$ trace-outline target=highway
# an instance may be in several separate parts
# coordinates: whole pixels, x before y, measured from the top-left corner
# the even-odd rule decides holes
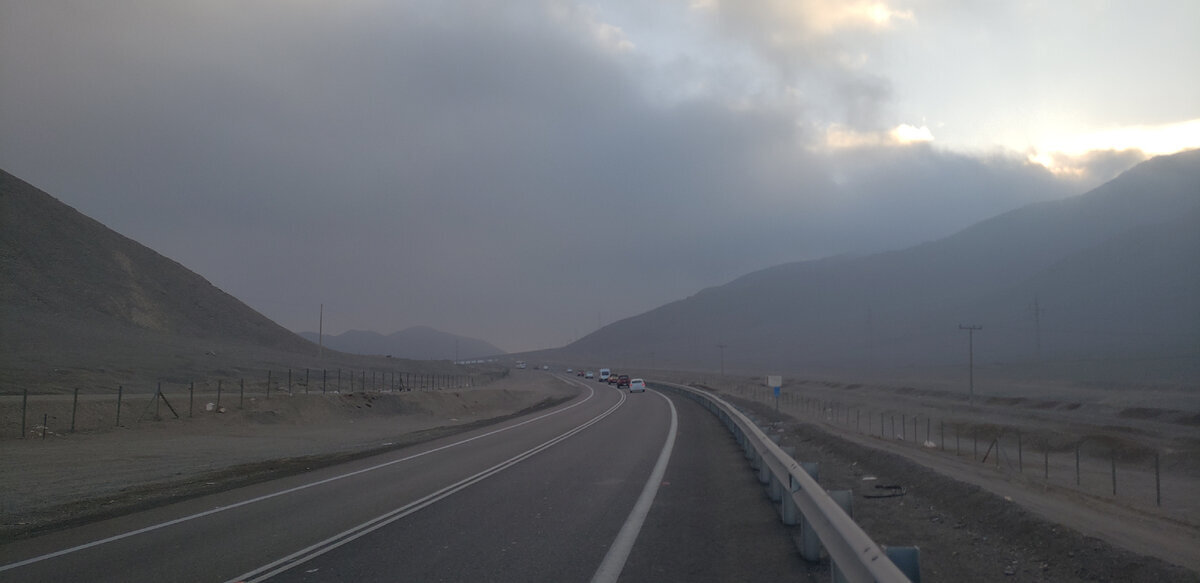
[[[805,570],[788,536],[729,433],[713,416],[688,399],[652,390],[632,394],[600,383],[562,377],[579,390],[576,398],[552,409],[377,456],[0,545],[0,581],[512,581],[666,581],[797,580]]]

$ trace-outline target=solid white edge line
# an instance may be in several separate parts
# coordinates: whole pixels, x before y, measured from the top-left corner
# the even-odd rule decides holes
[[[257,583],[263,581],[331,551],[433,504],[455,493],[519,463],[571,437],[597,423],[617,410],[627,400],[627,395],[622,392],[620,400],[608,410],[580,425],[543,443],[478,473],[399,508],[390,511],[284,557],[234,578],[225,583]]]
[[[516,424],[487,432],[473,437],[391,461],[279,491],[164,522],[83,544],[0,566],[0,572],[6,571],[135,536],[244,506],[379,469],[467,443],[519,427],[574,408],[592,399],[596,393],[590,385],[582,384],[590,393],[585,399],[565,407]]]
[[[668,436],[654,468],[643,489],[640,496],[592,579],[592,583],[615,583],[620,575],[652,505],[663,478],[673,450],[677,432],[677,412],[673,402],[659,391],[652,391],[668,402],[671,413],[671,421]]]

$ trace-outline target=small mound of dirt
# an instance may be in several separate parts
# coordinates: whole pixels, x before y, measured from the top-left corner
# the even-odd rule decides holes
[[[1118,413],[1118,416],[1123,418],[1138,419],[1154,419],[1159,417],[1165,412],[1160,409],[1137,407],[1124,409]]]

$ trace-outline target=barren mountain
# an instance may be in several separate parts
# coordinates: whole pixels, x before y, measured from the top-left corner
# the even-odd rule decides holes
[[[0,172],[0,392],[32,387],[68,389],[74,386],[107,386],[122,382],[149,385],[155,378],[182,381],[223,371],[339,366],[361,368],[373,366],[368,359],[327,351],[319,361],[317,346],[280,326],[176,262],[112,230],[10,174]]]
[[[965,361],[966,337],[959,324],[983,326],[975,338],[975,362],[1052,367],[1066,362],[1105,375],[1120,367],[1138,377],[1190,381],[1200,378],[1200,174],[1200,150],[1151,159],[1090,192],[1073,198],[1027,206],[976,224],[949,237],[904,250],[861,257],[841,257],[787,264],[763,270],[608,326],[560,350],[562,358],[599,358],[632,364],[685,367],[716,363],[720,344],[728,366],[746,368],[936,366]]]

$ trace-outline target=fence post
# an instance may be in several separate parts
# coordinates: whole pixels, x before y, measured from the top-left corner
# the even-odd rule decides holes
[[[1112,491],[1114,498],[1117,493],[1116,466],[1115,461],[1115,447],[1110,453],[1111,466],[1112,484]]]
[[[1081,444],[1075,444],[1075,487],[1078,488],[1079,486],[1079,448]]]
[[[266,388],[266,399],[269,399],[272,381],[272,371],[268,369],[268,376]]]
[[[239,408],[244,408],[244,377],[239,380]]]
[[[217,389],[217,395],[215,407],[219,412],[222,389],[223,380],[219,378]]]
[[[71,419],[70,428],[69,433],[75,433],[76,419],[79,389],[75,387],[73,397],[73,403]]]
[[[26,423],[27,413],[27,404],[28,388],[23,389],[22,404],[21,427],[21,438],[25,440],[27,431]]]
[[[307,367],[305,370],[305,394],[308,394],[309,390],[310,374],[309,375],[310,371]]]
[[[1018,443],[1018,465],[1019,473],[1023,473],[1023,446],[1021,434],[1019,430],[1016,430],[1017,437]]]
[[[48,424],[48,414],[44,413],[43,418],[41,437],[44,440],[46,436]]]
[[[1160,467],[1160,454],[1156,450],[1155,455],[1155,473],[1156,495],[1156,506],[1161,507],[1161,490]]]
[[[189,418],[193,417],[194,401],[194,381],[189,383]]]
[[[327,376],[327,369],[323,369],[322,373],[322,394],[326,394]]]
[[[121,405],[123,393],[123,385],[119,385],[118,390],[117,402],[116,413],[116,421],[115,425],[120,428],[120,417]]]

